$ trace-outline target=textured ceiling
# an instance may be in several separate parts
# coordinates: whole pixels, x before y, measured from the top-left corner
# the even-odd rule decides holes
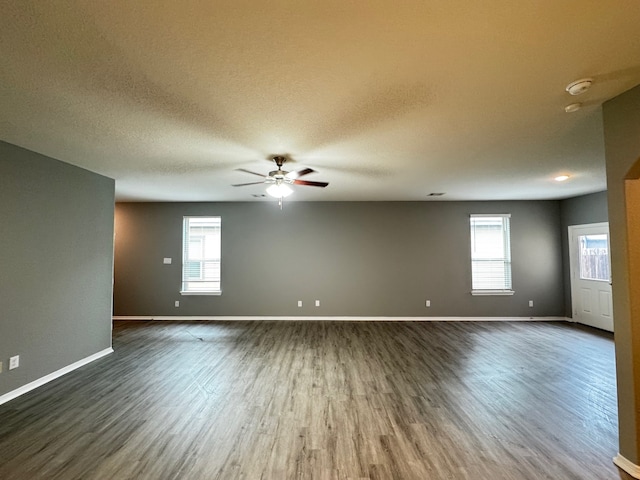
[[[116,179],[117,198],[123,200],[202,201],[268,201],[251,195],[264,193],[263,185],[233,188],[229,185],[260,179],[234,170],[240,168],[266,173],[274,168],[266,159],[273,154],[289,154],[295,161],[287,169],[310,167],[318,171],[304,179],[331,182],[326,189],[297,186],[291,200],[425,200],[430,192],[446,192],[440,200],[466,200],[563,198],[605,189],[601,103],[640,83],[640,1],[636,0],[443,1],[428,0],[391,2],[387,0],[268,1],[45,1],[1,1],[0,5],[0,139]],[[593,88],[575,98],[564,91],[566,84],[583,77],[595,78]],[[585,107],[569,115],[563,107],[579,100]],[[551,179],[562,172],[572,175],[561,185]]]

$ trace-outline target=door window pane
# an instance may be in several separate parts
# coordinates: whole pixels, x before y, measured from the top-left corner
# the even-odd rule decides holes
[[[580,262],[580,278],[588,280],[610,281],[610,267],[609,262],[608,239],[607,234],[590,234],[579,236]]]

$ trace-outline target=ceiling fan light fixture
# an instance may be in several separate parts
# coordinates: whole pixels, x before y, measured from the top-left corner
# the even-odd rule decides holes
[[[288,185],[296,185],[318,187],[323,188],[328,186],[329,182],[303,180],[301,178],[316,171],[308,167],[290,172],[281,169],[287,160],[287,156],[283,155],[276,155],[271,158],[278,168],[265,175],[241,168],[235,170],[263,178],[259,181],[231,185],[237,187],[248,186],[260,184],[265,184],[269,186],[266,189],[266,194],[278,199],[280,207],[282,210],[283,199],[291,194],[295,191]],[[255,198],[265,195],[254,195]]]
[[[273,197],[278,198],[284,198],[290,195],[294,191],[290,187],[285,184],[281,183],[277,183],[270,186],[266,189],[266,192]]]

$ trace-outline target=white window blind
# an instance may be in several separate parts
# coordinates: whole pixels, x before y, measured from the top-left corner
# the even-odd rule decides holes
[[[183,246],[182,293],[193,294],[221,294],[221,217],[184,217],[183,238]]]
[[[512,294],[510,239],[510,214],[497,214],[495,215],[471,215],[470,220],[472,272],[472,294]]]

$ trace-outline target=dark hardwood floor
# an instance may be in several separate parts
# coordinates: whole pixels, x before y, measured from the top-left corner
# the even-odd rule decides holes
[[[607,334],[565,323],[429,322],[252,322],[115,322],[114,353],[0,407],[0,479],[274,479],[446,479],[501,480],[505,479],[602,480],[619,478],[611,459],[617,452],[617,422],[613,338]]]

